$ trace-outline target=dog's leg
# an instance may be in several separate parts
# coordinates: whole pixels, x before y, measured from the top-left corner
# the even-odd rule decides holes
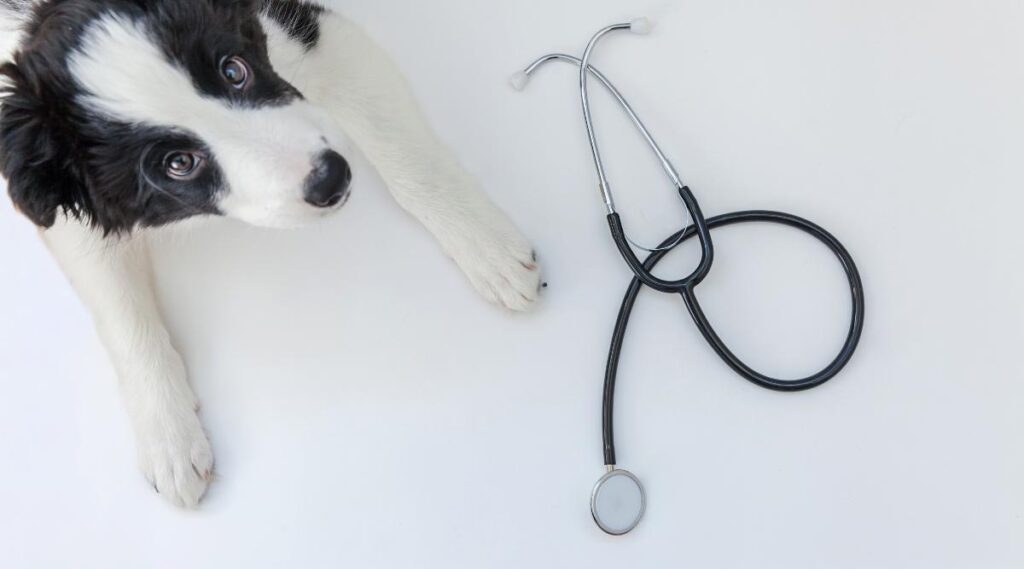
[[[538,263],[531,245],[482,190],[478,181],[461,167],[452,152],[433,133],[399,70],[387,54],[358,27],[337,15],[328,13],[321,18],[320,42],[309,54],[295,48],[273,49],[288,42],[282,32],[271,33],[271,50],[276,68],[296,70],[291,78],[286,70],[281,75],[295,82],[310,100],[323,106],[373,163],[400,205],[425,225],[485,298],[517,311],[529,307],[537,298],[540,282]]]
[[[160,494],[178,506],[195,507],[205,492],[212,475],[213,458],[210,446],[197,414],[197,401],[188,383],[184,364],[172,345],[159,313],[152,288],[147,238],[144,234],[121,238],[105,238],[79,222],[62,220],[43,234],[43,238],[91,313],[99,335],[115,367],[124,401],[135,432],[140,466],[148,480]]]

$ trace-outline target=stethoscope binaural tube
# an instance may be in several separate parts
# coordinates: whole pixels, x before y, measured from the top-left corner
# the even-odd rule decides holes
[[[618,469],[614,438],[614,399],[618,367],[625,334],[639,292],[644,285],[661,292],[680,294],[695,324],[707,342],[723,361],[740,376],[761,387],[782,392],[796,392],[815,388],[831,380],[848,364],[857,348],[863,331],[865,307],[863,284],[854,260],[839,240],[818,225],[795,215],[771,211],[750,211],[736,212],[706,219],[693,193],[681,180],[677,172],[632,107],[610,80],[589,63],[598,41],[609,33],[623,29],[645,34],[651,26],[645,18],[625,24],[617,24],[601,29],[590,39],[582,58],[556,53],[541,57],[512,79],[512,87],[522,91],[533,72],[550,61],[562,61],[579,66],[581,100],[584,120],[601,190],[608,212],[607,220],[614,242],[634,276],[623,300],[613,335],[605,375],[602,415],[604,458],[608,471],[595,485],[591,498],[591,509],[595,521],[602,530],[612,535],[622,535],[636,528],[646,511],[646,494],[637,477],[630,472]],[[728,348],[715,331],[700,305],[694,290],[707,277],[714,261],[714,247],[711,229],[747,222],[764,222],[782,224],[803,231],[820,241],[837,256],[846,274],[851,293],[852,311],[850,328],[845,342],[836,358],[822,370],[803,379],[783,380],[770,377],[749,367]],[[625,233],[605,170],[591,112],[588,81],[592,77],[596,78],[621,106],[658,158],[666,174],[674,184],[693,222],[654,248],[646,248],[633,243]],[[667,253],[695,235],[700,242],[702,253],[698,267],[687,277],[673,281],[662,280],[651,273]],[[642,263],[630,244],[651,252]]]

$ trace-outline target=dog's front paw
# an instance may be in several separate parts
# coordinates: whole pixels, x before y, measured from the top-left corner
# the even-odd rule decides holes
[[[191,509],[197,507],[212,479],[214,460],[210,444],[198,417],[190,404],[176,409],[169,409],[154,413],[144,418],[143,423],[137,429],[138,456],[141,469],[149,482],[160,495],[176,506]]]
[[[541,286],[541,274],[535,251],[521,234],[504,219],[494,219],[495,223],[467,232],[453,245],[449,245],[449,252],[474,286],[486,300],[520,312],[527,309],[537,300]]]

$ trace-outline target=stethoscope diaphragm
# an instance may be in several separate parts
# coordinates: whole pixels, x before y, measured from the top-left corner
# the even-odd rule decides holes
[[[619,536],[629,533],[638,526],[643,517],[646,507],[646,496],[642,485],[637,477],[628,471],[612,468],[598,481],[593,490],[591,498],[591,510],[593,518],[602,531],[614,536]]]

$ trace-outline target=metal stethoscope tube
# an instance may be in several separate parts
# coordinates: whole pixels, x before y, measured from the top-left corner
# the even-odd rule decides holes
[[[749,211],[735,212],[706,219],[692,191],[683,184],[676,170],[630,104],[608,78],[589,63],[599,41],[612,31],[627,30],[644,33],[649,26],[645,19],[609,26],[597,32],[588,43],[582,58],[559,53],[548,54],[536,60],[513,79],[513,86],[521,90],[536,70],[550,61],[561,61],[579,66],[582,111],[595,166],[608,213],[608,222],[615,243],[634,276],[623,300],[612,339],[605,377],[602,417],[603,427],[604,459],[609,471],[595,489],[591,504],[595,519],[605,532],[620,535],[633,529],[646,508],[646,498],[637,478],[628,472],[614,470],[617,463],[614,440],[614,397],[618,366],[625,334],[639,292],[645,285],[660,292],[680,294],[698,329],[715,352],[737,374],[758,386],[777,391],[794,392],[815,388],[835,377],[850,361],[858,345],[863,330],[865,306],[863,285],[855,261],[839,240],[818,225],[794,215],[772,211]],[[746,222],[765,222],[782,224],[805,232],[827,246],[838,259],[846,274],[851,294],[852,315],[848,335],[838,355],[822,370],[803,379],[783,380],[770,377],[753,369],[736,356],[719,337],[701,307],[694,290],[708,275],[714,260],[713,229]],[[624,231],[607,176],[594,125],[589,96],[589,80],[595,77],[608,91],[624,110],[659,160],[666,174],[674,184],[693,223],[668,238],[656,248],[645,249],[651,254],[643,262],[636,256]],[[601,485],[618,471],[636,483],[640,493],[640,509],[635,521],[620,531],[609,527],[599,519],[596,502]],[[695,235],[701,243],[702,256],[697,268],[685,278],[669,282],[654,276],[651,272],[667,253]]]

